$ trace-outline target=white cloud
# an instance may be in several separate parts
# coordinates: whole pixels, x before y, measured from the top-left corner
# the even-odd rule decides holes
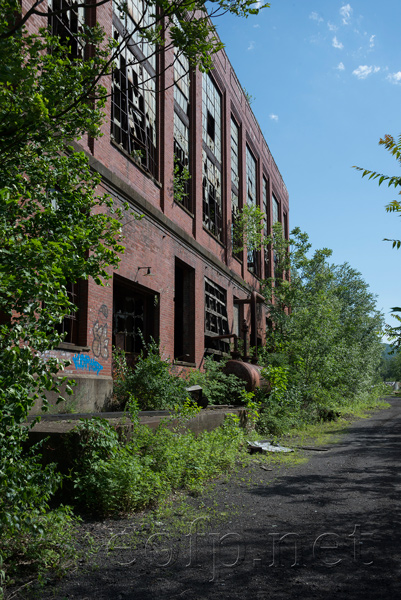
[[[336,69],[340,71],[344,71],[345,69],[345,67],[343,63],[341,61],[336,68]]]
[[[342,43],[338,41],[336,36],[333,37],[332,43],[333,47],[339,49],[343,49],[344,47]]]
[[[255,24],[254,23],[253,28],[260,28],[260,24]]]
[[[249,51],[251,51],[255,49],[255,42],[250,40],[249,45],[247,49]]]
[[[344,25],[348,25],[353,11],[351,5],[347,4],[342,6],[340,10],[340,14],[342,17],[342,21]]]
[[[312,12],[309,16],[310,19],[313,20],[317,21],[319,23],[323,22],[323,18],[316,12]]]
[[[366,79],[367,77],[373,73],[378,73],[376,72],[380,71],[380,67],[363,65],[360,65],[358,68],[353,71],[353,75],[354,75],[359,79]]]
[[[401,71],[400,71],[396,73],[389,74],[386,79],[392,83],[395,84],[401,84]]]
[[[328,22],[327,25],[329,29],[329,30],[334,32],[338,30],[338,27],[330,22]]]
[[[371,36],[369,40],[369,47],[372,48],[374,47],[375,43],[374,39],[375,39],[376,36],[375,35],[371,35]]]
[[[269,118],[272,120],[277,122],[279,119],[278,115],[272,114],[271,115],[270,113]]]

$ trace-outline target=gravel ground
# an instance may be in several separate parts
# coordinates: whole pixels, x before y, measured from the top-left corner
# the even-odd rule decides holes
[[[353,424],[336,444],[330,444],[320,451],[304,449],[300,453],[307,459],[294,466],[277,465],[269,466],[255,454],[251,465],[239,470],[232,478],[218,480],[198,498],[189,498],[184,508],[178,496],[170,509],[170,517],[155,517],[152,526],[144,514],[127,519],[83,524],[82,531],[92,535],[99,548],[92,556],[58,583],[52,582],[37,592],[36,597],[43,599],[116,600],[218,599],[257,600],[299,598],[376,600],[382,596],[389,600],[401,598],[401,523],[400,504],[401,482],[399,462],[401,455],[401,401],[391,398],[391,406]],[[23,590],[15,597],[25,598]]]

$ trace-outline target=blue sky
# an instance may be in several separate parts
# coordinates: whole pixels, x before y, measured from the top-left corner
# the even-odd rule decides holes
[[[245,19],[225,16],[216,20],[217,29],[242,86],[254,97],[252,108],[289,191],[290,199],[290,226],[306,231],[314,248],[328,247],[333,250],[332,261],[337,264],[347,262],[361,273],[373,292],[378,295],[378,308],[384,312],[387,322],[394,324],[390,314],[390,307],[401,305],[401,250],[395,251],[383,238],[401,238],[400,220],[398,216],[386,213],[385,205],[398,197],[396,191],[364,179],[351,166],[356,165],[391,175],[400,174],[399,164],[378,142],[386,133],[397,137],[401,132],[401,46],[399,35],[401,20],[401,0],[352,0],[348,2],[333,0],[271,0],[271,7],[263,10],[258,16]]]

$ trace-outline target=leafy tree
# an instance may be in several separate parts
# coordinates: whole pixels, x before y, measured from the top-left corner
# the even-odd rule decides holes
[[[381,368],[379,373],[384,381],[401,381],[401,353],[399,352],[392,354],[387,351],[383,351]],[[391,349],[391,346],[387,346],[386,350]]]
[[[270,310],[271,329],[267,333],[267,344],[264,357],[268,369],[276,369],[273,374],[278,377],[277,368],[285,372],[286,390],[281,390],[280,402],[285,404],[287,395],[301,406],[312,408],[319,415],[322,409],[347,402],[370,387],[376,377],[381,354],[380,333],[382,325],[382,315],[376,311],[374,295],[370,293],[360,274],[347,264],[336,266],[328,263],[332,251],[327,249],[317,250],[311,256],[308,237],[297,229],[292,231],[290,241],[283,239],[281,224],[274,224],[272,237],[268,241],[272,244],[276,260],[275,277],[266,282],[265,297]],[[290,269],[291,277],[287,277]]]
[[[111,73],[113,62],[134,33],[154,44],[154,52],[171,44],[187,55],[191,64],[205,70],[211,67],[211,55],[222,47],[208,16],[229,12],[242,16],[259,13],[255,3],[249,0],[204,2],[190,1],[149,0],[144,6],[151,18],[140,22],[136,32],[129,31],[118,43],[108,40],[99,26],[83,27],[78,39],[85,49],[85,60],[72,56],[68,41],[52,35],[47,27],[49,15],[63,15],[71,6],[63,5],[52,13],[46,0],[36,0],[22,16],[20,0],[2,0],[0,7],[0,366],[0,562],[7,561],[6,539],[23,539],[24,535],[41,534],[49,500],[60,480],[52,468],[42,469],[35,454],[24,455],[22,448],[27,435],[26,418],[35,401],[41,398],[46,408],[46,392],[58,392],[58,374],[64,365],[51,356],[51,351],[63,340],[57,329],[64,317],[76,309],[68,295],[68,284],[92,278],[100,285],[109,277],[110,267],[117,267],[122,250],[120,224],[121,213],[115,210],[110,197],[96,194],[100,177],[91,171],[85,153],[77,151],[74,142],[87,135],[95,139],[100,133],[107,93],[101,82],[104,75]],[[29,26],[33,16],[37,24],[42,18],[43,28],[32,32]],[[95,3],[82,1],[79,6],[101,5],[112,0],[99,0]],[[120,10],[127,11],[126,2],[119,2]]]
[[[388,187],[394,187],[395,189],[401,187],[401,176],[388,176],[375,171],[364,169],[360,167],[353,167],[362,172],[362,177],[368,176],[369,179],[378,180],[379,187],[383,182],[387,183]],[[392,135],[385,135],[379,142],[396,160],[401,167],[401,134],[396,141]],[[401,325],[395,327],[386,324],[385,331],[388,337],[392,340],[392,344],[395,350],[399,351],[401,348]],[[398,200],[394,200],[386,206],[386,211],[390,213],[401,213],[401,202]],[[401,247],[401,239],[388,239],[383,240],[392,242],[392,247],[398,249]],[[401,313],[401,307],[394,307],[390,309],[395,313]],[[401,322],[401,318],[399,314],[391,314],[397,321]],[[401,194],[401,190],[397,193]]]
[[[0,175],[0,544],[7,560],[7,540],[30,539],[33,534],[41,535],[49,500],[60,481],[53,468],[42,469],[35,453],[27,455],[21,450],[27,435],[26,418],[35,401],[41,398],[46,407],[46,391],[58,392],[57,374],[64,366],[48,354],[64,339],[57,331],[62,318],[76,309],[68,297],[67,284],[92,277],[99,285],[108,275],[108,266],[117,266],[121,246],[120,221],[113,216],[111,198],[95,193],[100,178],[92,172],[83,153],[74,150],[70,143],[87,133],[95,137],[99,133],[106,90],[91,83],[107,62],[107,54],[103,51],[84,62],[71,60],[66,47],[46,30],[30,35],[22,26],[9,35],[17,23],[17,2],[5,0],[0,9]],[[97,44],[101,39],[101,32],[96,28],[85,33],[86,43]],[[92,93],[99,99],[97,103],[87,101]]]

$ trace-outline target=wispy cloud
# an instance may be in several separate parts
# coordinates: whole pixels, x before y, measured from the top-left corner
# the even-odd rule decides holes
[[[255,42],[250,40],[249,45],[247,49],[249,51],[251,51],[255,49]]]
[[[309,19],[316,21],[319,23],[323,22],[323,18],[316,12],[312,12],[309,16]]]
[[[343,49],[344,47],[342,43],[338,41],[338,40],[336,36],[333,37],[332,43],[333,47],[339,49]]]
[[[375,46],[375,37],[376,37],[375,35],[371,35],[369,41],[369,47],[372,48]]]
[[[278,115],[274,114],[270,114],[269,117],[272,120],[277,122],[279,119]]]
[[[344,66],[343,62],[340,62],[336,68],[336,69],[340,71],[344,71],[345,70],[345,66]]]
[[[388,75],[386,79],[392,83],[395,84],[401,84],[401,71],[394,73]]]
[[[329,30],[335,32],[338,30],[338,27],[334,24],[330,22],[328,22],[327,25]]]
[[[359,79],[365,79],[370,75],[376,73],[380,71],[380,67],[363,65],[360,65],[358,68],[353,71],[353,75],[354,75]],[[401,72],[400,74],[400,79],[401,77]]]
[[[348,25],[350,21],[353,10],[350,4],[347,4],[342,6],[340,10],[340,14],[342,18],[342,21],[344,25]]]

